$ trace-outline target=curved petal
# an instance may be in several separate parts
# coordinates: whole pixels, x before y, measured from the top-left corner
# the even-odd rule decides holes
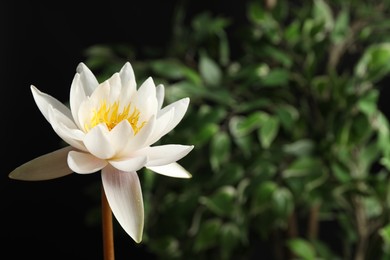
[[[107,101],[112,104],[115,102],[117,102],[121,94],[121,80],[119,74],[120,73],[114,73],[108,81],[108,82],[110,86],[110,90],[109,97]]]
[[[131,98],[135,92],[136,90],[136,82],[134,72],[132,67],[130,63],[128,62],[127,61],[120,71],[119,74],[121,81],[122,86],[121,97],[121,102],[124,103],[129,103]]]
[[[161,110],[163,103],[165,94],[165,90],[163,85],[161,84],[156,87],[156,96],[158,103],[158,110]]]
[[[145,146],[148,146],[154,143],[160,139],[162,135],[162,134],[168,127],[171,121],[173,120],[175,109],[174,107],[171,107],[171,109],[162,115],[157,119],[156,120],[156,124],[155,122],[156,127],[154,127],[153,132],[149,135],[148,139],[145,143]]]
[[[151,138],[148,137],[153,133],[155,126],[155,117],[151,117],[153,118],[149,119],[145,126],[134,136],[134,138],[129,139],[126,145],[123,150],[122,150],[118,156],[121,157],[125,157],[129,156],[132,152],[142,148],[143,147],[147,146],[146,141]]]
[[[83,63],[81,61],[77,67],[76,71],[80,74],[80,78],[84,91],[87,96],[90,96],[95,89],[96,89],[99,84],[96,78],[89,68]]]
[[[85,134],[77,128],[71,120],[58,111],[51,107],[49,107],[49,119],[53,129],[59,137],[63,139],[67,143],[72,146],[80,150],[86,150],[85,145],[81,142]]]
[[[86,98],[86,96],[82,83],[81,84],[80,74],[76,73],[76,74],[73,79],[71,86],[70,93],[70,101],[69,101],[72,114],[73,118],[80,129],[82,128],[79,121],[78,114],[79,108],[82,103]]]
[[[184,116],[188,108],[190,99],[188,98],[183,98],[163,108],[160,112],[158,116],[159,117],[166,113],[173,107],[175,108],[174,113],[175,111],[174,116],[168,127],[162,132],[160,138],[172,130],[173,128],[177,126]]]
[[[138,176],[136,172],[124,172],[111,167],[105,167],[102,171],[102,180],[104,191],[112,211],[118,222],[122,227],[130,236],[135,242],[140,243],[142,239],[144,223],[144,210],[142,192]]]
[[[156,92],[156,87],[151,77],[148,77],[140,87],[134,96],[135,97],[131,100],[134,105],[139,109],[140,113],[140,120],[143,121],[149,118],[157,113],[158,101],[157,103]]]
[[[126,120],[122,120],[119,124],[114,127],[109,133],[110,142],[112,143],[113,147],[117,148],[116,149],[116,154],[121,152],[126,146],[130,139],[134,138],[134,132],[132,127],[130,123]]]
[[[119,170],[128,172],[132,171],[136,171],[144,167],[148,159],[147,160],[147,156],[137,156],[139,157],[135,157],[123,160],[110,160],[109,163],[114,167]]]
[[[91,119],[93,115],[93,112],[96,108],[96,104],[95,106],[96,101],[91,99],[92,98],[87,98],[80,104],[79,109],[77,112],[77,116],[79,124],[80,129],[84,131],[84,132],[88,132],[88,130],[90,127]]]
[[[171,177],[182,178],[191,178],[192,176],[191,174],[180,165],[177,163],[171,163],[171,164],[160,166],[145,167],[159,174]]]
[[[109,96],[110,92],[110,88],[109,81],[107,80],[98,85],[98,86],[91,95],[90,98],[90,99],[95,107],[97,107],[102,104],[101,103],[103,100],[108,101]]]
[[[137,155],[143,155],[148,156],[148,161],[146,166],[157,166],[169,164],[175,162],[179,160],[188,154],[195,146],[177,145],[160,145],[162,146],[147,147],[143,149],[136,152]]]
[[[100,170],[105,167],[108,163],[104,160],[98,158],[88,153],[79,152],[75,151],[71,151],[68,155],[67,161],[70,168],[75,172],[80,174],[93,173]]]
[[[140,104],[136,105],[137,109],[139,109],[140,113],[139,118],[140,122],[146,121],[146,120],[152,116],[155,116],[157,113],[157,101],[156,97],[148,97],[144,99],[144,101]]]
[[[52,106],[63,114],[70,119],[72,118],[71,110],[59,101],[51,96],[38,90],[35,86],[31,85],[31,89],[33,96],[34,99],[39,109],[47,121],[49,121],[48,110],[49,106]]]
[[[90,153],[97,157],[101,159],[107,159],[113,157],[115,154],[116,150],[111,143],[108,137],[109,132],[105,124],[99,124],[90,130],[85,136],[84,140],[83,140],[86,147]]]
[[[30,181],[37,181],[53,179],[61,177],[72,173],[72,170],[68,167],[66,157],[67,159],[68,153],[74,148],[68,146],[44,155],[43,155],[32,160],[20,166],[11,172],[8,176],[12,179]]]
[[[154,83],[153,79],[150,77],[148,77],[141,85],[138,90],[137,93],[137,100],[142,101],[149,97],[156,97],[156,86]]]

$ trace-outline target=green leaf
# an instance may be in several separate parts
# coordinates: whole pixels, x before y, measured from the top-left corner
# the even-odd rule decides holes
[[[282,187],[277,188],[272,194],[272,201],[271,199],[272,204],[271,204],[273,209],[279,218],[286,220],[292,211],[294,207],[294,202],[293,197],[289,189]]]
[[[205,54],[201,54],[200,57],[199,66],[199,70],[202,77],[204,81],[207,85],[213,86],[217,86],[221,84],[222,76],[222,72],[220,68],[216,62],[210,58]]]
[[[314,177],[314,179],[312,178],[304,184],[304,192],[308,194],[313,190],[314,190],[324,184],[328,180],[329,176],[330,175],[321,168],[323,167],[317,169],[319,170],[309,177]],[[309,198],[310,200],[313,198]],[[316,198],[313,199],[316,200]]]
[[[219,49],[219,59],[221,64],[225,66],[227,65],[230,59],[230,49],[228,37],[227,37],[225,32],[220,32],[218,35],[220,40]]]
[[[241,233],[244,233],[243,232],[242,228],[239,228],[235,223],[227,222],[229,223],[225,223],[221,226],[220,233],[221,241],[221,245],[224,249],[224,251],[226,250],[228,254],[231,252],[240,241]],[[230,258],[226,258],[224,259],[228,259]]]
[[[292,46],[296,45],[299,41],[301,36],[301,32],[300,29],[301,25],[300,21],[296,20],[295,20],[285,28],[284,33],[284,38],[286,39],[286,43],[291,46]]]
[[[159,60],[155,60],[149,63],[153,71],[161,76],[166,78],[169,79],[176,80],[180,79],[184,77],[184,68],[183,64],[180,63],[180,61],[173,59],[163,59]]]
[[[206,11],[206,12],[201,13],[194,18],[192,22],[192,26],[195,32],[195,36],[199,38],[201,40],[207,37],[210,37],[214,35],[218,35],[223,32],[224,32],[224,30],[230,23],[229,19],[228,19],[221,17],[214,17],[210,14],[212,13]]]
[[[285,68],[289,68],[292,66],[293,62],[292,57],[282,49],[269,45],[262,47],[262,52],[263,52],[268,56],[266,57],[270,57],[274,60],[280,63]],[[281,73],[280,71],[277,73]],[[284,73],[286,72],[281,72]]]
[[[383,208],[380,201],[376,197],[372,196],[368,197],[365,197],[363,201],[365,212],[366,216],[370,219],[372,219],[380,217],[384,212],[383,213]]]
[[[208,142],[219,130],[219,126],[218,125],[213,123],[208,123],[210,124],[203,125],[202,127],[192,138],[194,145],[201,146]]]
[[[390,224],[388,224],[386,225],[379,230],[379,233],[385,243],[389,248],[390,246]]]
[[[299,157],[290,164],[288,168],[283,171],[283,176],[286,178],[294,177],[298,177],[308,175],[318,171],[318,170],[321,165],[319,161],[319,160],[309,156],[304,156],[306,157]]]
[[[294,126],[294,122],[299,118],[299,113],[295,107],[290,105],[284,104],[279,105],[279,103],[276,107],[276,113],[282,126],[288,131],[291,131]]]
[[[272,143],[277,135],[277,134],[279,130],[279,121],[277,117],[272,117],[270,116],[266,121],[262,120],[260,129],[258,131],[258,137],[259,135],[260,142],[263,148],[269,148]]]
[[[255,100],[249,100],[249,101],[242,104],[240,104],[240,106],[236,108],[237,113],[246,113],[254,110],[263,109],[271,105],[271,100],[268,98],[259,98]]]
[[[252,154],[252,150],[254,147],[254,143],[255,141],[252,135],[246,135],[242,136],[234,136],[234,141],[240,149],[246,159],[250,158],[251,154]],[[256,149],[256,146],[255,147]]]
[[[238,137],[239,136],[243,136],[247,135],[260,126],[265,119],[265,118],[269,118],[268,114],[261,112],[257,112],[253,113],[248,116],[234,116],[230,119],[229,124],[229,128],[233,135]]]
[[[314,0],[314,4],[313,15],[314,19],[323,23],[325,29],[329,31],[333,29],[334,25],[334,20],[332,11],[328,4],[323,0]]]
[[[283,147],[283,151],[288,154],[299,156],[303,156],[311,154],[314,148],[314,144],[312,140],[308,139],[302,139],[292,143],[284,145]]]
[[[361,172],[362,176],[367,176],[369,173],[372,165],[377,162],[381,154],[380,153],[380,148],[377,143],[370,143],[361,148],[359,155],[359,160],[357,164],[359,167],[358,171]]]
[[[216,214],[220,216],[228,216],[233,213],[234,207],[234,202],[236,195],[236,189],[231,186],[223,186],[213,193],[211,196],[207,197],[204,196],[200,198],[200,202],[204,205],[210,210]]]
[[[314,94],[319,97],[326,100],[327,99],[329,98],[332,89],[330,88],[329,83],[331,80],[329,76],[327,75],[321,75],[319,76],[315,76],[311,81],[311,83]]]
[[[338,260],[342,260],[342,258],[335,253],[330,247],[330,244],[326,243],[328,242],[324,240],[323,241],[319,240],[313,240],[311,242],[315,249],[317,257],[314,259],[318,260],[322,260],[321,259],[325,260],[327,259]]]
[[[315,260],[316,258],[316,253],[314,248],[311,244],[311,243],[304,239],[298,238],[294,238],[296,239],[290,239],[287,243],[287,245],[292,252],[298,257],[299,257],[304,260]]]
[[[331,36],[332,41],[336,44],[338,44],[344,41],[348,34],[349,30],[349,19],[350,21],[349,13],[346,9],[342,9],[344,10],[341,10],[336,19],[334,27]]]
[[[390,225],[389,223],[387,224],[378,231],[380,232],[378,232],[381,237],[383,241],[383,245],[382,247],[384,252],[388,254],[385,255],[389,256],[390,254]],[[385,257],[382,259],[386,259]]]
[[[358,105],[359,110],[366,114],[366,115],[371,117],[372,116],[376,113],[378,109],[377,106],[379,94],[379,91],[376,89],[371,89],[368,93],[360,98],[357,105]]]
[[[336,162],[333,162],[331,165],[331,169],[334,177],[336,177],[336,179],[342,183],[349,183],[351,180],[351,175],[349,170],[345,167]]]
[[[215,106],[214,107],[205,104],[200,106],[197,116],[198,118],[197,120],[203,124],[213,123],[218,124],[223,120],[225,119],[227,112],[223,107]]]
[[[228,162],[223,164],[220,168],[220,169],[216,175],[217,179],[217,183],[221,185],[234,185],[240,180],[244,177],[245,171],[243,165],[238,162],[234,160],[229,160]]]
[[[231,106],[234,105],[235,101],[234,99],[235,97],[231,95],[231,94],[227,89],[219,88],[210,92],[210,91],[206,93],[207,94],[203,97],[207,100],[210,100],[219,104],[227,106]]]
[[[219,170],[221,165],[221,164],[226,163],[230,155],[231,143],[230,137],[225,131],[221,131],[216,134],[215,134],[211,140],[210,149],[210,161],[211,165],[214,170]]]
[[[198,72],[191,68],[184,66],[182,69],[183,76],[195,85],[198,86],[200,86],[202,82],[200,75],[199,76]]]
[[[257,186],[253,192],[251,196],[252,198],[251,213],[255,215],[267,210],[270,206],[270,203],[272,203],[272,197],[274,192],[278,189],[278,185],[275,182],[271,181],[265,181]]]
[[[170,86],[165,89],[166,93],[165,97],[169,103],[173,102],[180,99],[187,97],[194,99],[200,98],[206,95],[207,95],[207,90],[204,88],[197,85],[192,82],[185,80],[183,80],[170,85]]]
[[[179,241],[175,237],[169,236],[164,236],[153,240],[153,243],[148,243],[149,247],[150,246],[153,251],[158,252],[159,255],[169,257],[176,257],[174,258],[180,257],[181,250],[180,249]]]
[[[261,82],[262,86],[269,87],[286,86],[288,85],[289,77],[290,74],[288,70],[280,68],[276,69],[274,69],[269,71],[268,73],[261,77]]]
[[[382,43],[374,44],[367,48],[355,67],[355,75],[366,80],[376,82],[382,78],[390,72],[390,43]]]
[[[382,157],[380,160],[380,164],[385,167],[389,172],[390,170],[390,158],[386,157]]]
[[[365,142],[371,137],[374,130],[370,124],[370,120],[366,116],[362,114],[357,114],[353,119],[353,123],[351,129],[350,137],[351,145],[356,145],[356,144]]]
[[[388,136],[390,132],[389,130],[390,128],[389,122],[386,116],[382,113],[377,113],[376,117],[375,118],[374,127],[380,134],[381,135]],[[383,144],[387,145],[387,141]]]
[[[209,219],[202,223],[200,227],[200,229],[197,235],[196,236],[194,244],[194,251],[196,252],[200,252],[212,247],[218,243],[218,239],[220,230],[222,223],[220,219],[216,218],[214,219]]]
[[[256,24],[261,25],[263,25],[268,18],[268,14],[266,12],[258,2],[250,2],[250,3],[247,9],[248,11],[248,16],[249,20]]]

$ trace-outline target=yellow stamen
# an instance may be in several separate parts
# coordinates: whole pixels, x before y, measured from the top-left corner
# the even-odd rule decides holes
[[[104,123],[109,130],[113,129],[117,124],[124,120],[127,120],[133,128],[134,134],[137,134],[142,128],[146,124],[146,120],[139,124],[140,112],[136,107],[133,108],[132,113],[130,113],[131,109],[130,108],[131,104],[126,105],[128,106],[123,107],[121,111],[119,111],[120,106],[118,101],[108,105],[106,100],[103,100],[100,105],[98,109],[93,111],[93,114],[89,124],[85,124],[85,128],[87,132],[92,128],[99,124]]]

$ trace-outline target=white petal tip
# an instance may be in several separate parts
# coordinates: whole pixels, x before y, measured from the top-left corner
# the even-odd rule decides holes
[[[54,179],[68,175],[74,172],[67,166],[66,159],[68,152],[74,148],[68,146],[47,154],[43,155],[23,164],[15,169],[8,175],[11,179],[27,181],[37,181]]]
[[[160,166],[151,166],[145,168],[149,168],[148,169],[159,174],[171,177],[178,178],[188,179],[192,178],[192,175],[185,169],[180,165],[177,163],[171,163],[171,164]]]
[[[30,89],[34,95],[34,93],[39,93],[40,92],[37,87],[33,86],[35,85],[30,85]]]
[[[142,236],[138,237],[140,238],[134,239],[135,242],[139,244],[140,243],[142,242]]]
[[[8,177],[11,179],[18,180],[22,180],[24,179],[19,176],[20,175],[18,171],[16,170],[15,170],[8,175]]]
[[[188,172],[186,176],[182,176],[181,178],[186,179],[191,179],[192,177],[193,176],[189,173]]]
[[[86,65],[82,62],[80,62],[77,67],[76,70],[79,74],[80,73],[85,69]]]
[[[19,166],[18,168],[17,168],[11,172],[8,176],[10,179],[17,180],[28,181],[33,180],[35,179],[31,179],[31,177],[26,172],[21,170]]]

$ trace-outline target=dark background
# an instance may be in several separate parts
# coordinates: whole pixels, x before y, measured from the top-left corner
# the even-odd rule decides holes
[[[138,46],[145,44],[161,44],[169,37],[170,21],[175,1],[128,1],[125,5],[118,1],[92,2],[48,1],[44,3],[29,1],[4,1],[0,4],[1,48],[1,124],[3,141],[0,188],[1,216],[0,232],[2,241],[0,247],[1,259],[102,259],[102,242],[100,225],[87,224],[89,210],[94,207],[99,209],[100,201],[87,193],[90,184],[100,181],[99,174],[84,176],[75,174],[51,181],[33,182],[16,181],[8,178],[8,173],[20,165],[36,157],[60,148],[60,140],[37,108],[30,92],[30,84],[64,102],[68,101],[70,86],[77,64],[85,59],[83,52],[88,46],[99,43],[128,43]],[[115,232],[115,247],[116,259],[127,259],[146,255],[144,245],[136,243],[119,228]]]
[[[0,6],[0,30],[1,108],[2,148],[0,187],[1,240],[0,253],[7,259],[73,259],[102,259],[102,242],[100,224],[87,224],[91,208],[100,209],[100,199],[88,194],[91,184],[100,182],[100,174],[82,175],[73,174],[56,180],[36,182],[27,182],[8,179],[8,173],[23,163],[61,147],[60,139],[39,111],[33,99],[30,89],[32,85],[64,102],[68,102],[70,86],[78,63],[85,60],[84,50],[91,45],[102,43],[128,43],[136,47],[165,45],[170,36],[171,20],[176,1],[167,1],[150,0],[146,1],[106,1],[101,4],[97,1],[92,2],[80,1],[49,1],[44,3],[35,1],[1,1]],[[114,221],[115,235],[115,253],[118,260],[144,256],[152,257],[146,250],[143,244],[136,244]],[[230,15],[245,15],[240,12],[245,8],[237,8],[234,1],[194,1],[189,4],[191,13],[209,10]]]
[[[176,1],[150,1],[128,1],[126,5],[118,1],[108,1],[103,4],[92,2],[51,1],[44,3],[29,1],[9,1],[0,3],[0,19],[1,109],[2,149],[0,189],[1,239],[0,253],[8,259],[102,259],[102,247],[101,230],[99,225],[88,225],[87,218],[91,207],[99,208],[99,200],[87,194],[89,184],[99,182],[101,177],[97,174],[80,176],[75,174],[51,181],[35,182],[25,182],[8,179],[8,174],[16,167],[38,156],[60,148],[60,140],[45,120],[35,104],[30,91],[30,84],[36,85],[41,91],[54,96],[62,102],[68,101],[70,85],[74,75],[77,64],[85,59],[84,50],[91,45],[101,43],[128,43],[137,46],[165,44],[170,37],[171,19]],[[150,256],[142,244],[137,244],[119,228],[115,230],[115,250],[117,260],[133,258],[137,256]],[[204,3],[197,1],[190,5],[193,13],[208,9],[238,17],[243,8],[236,7],[234,1],[215,1]],[[380,106],[387,115],[389,110],[385,81],[382,90]]]

